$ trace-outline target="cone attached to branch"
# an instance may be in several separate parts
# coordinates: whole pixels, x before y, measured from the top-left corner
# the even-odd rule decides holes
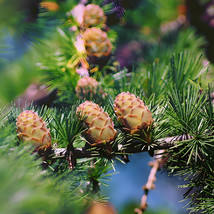
[[[83,98],[87,96],[88,95],[96,94],[99,86],[99,84],[94,78],[90,77],[84,77],[80,79],[79,80],[77,83],[76,89],[76,93],[79,98]]]
[[[106,18],[106,17],[102,8],[97,5],[93,4],[88,4],[85,8],[83,16],[83,24],[85,29],[92,27],[96,27],[100,26],[101,28],[105,26]]]
[[[89,58],[94,57],[100,58],[101,57],[106,57],[110,55],[112,50],[112,45],[107,35],[107,33],[98,28],[94,27],[87,29],[83,34],[83,38],[85,43],[86,51],[87,54]]]
[[[116,98],[114,102],[114,109],[118,118],[118,119],[124,126],[127,129],[133,134],[142,130],[146,129],[146,128],[151,126],[153,121],[151,112],[149,111],[148,107],[143,104],[145,103],[133,94],[122,92]]]
[[[17,127],[18,137],[24,142],[29,142],[33,144],[37,149],[47,148],[51,146],[51,136],[49,130],[50,129],[47,129],[46,123],[41,119],[43,118],[39,118],[38,114],[32,111],[28,110],[27,110],[23,112],[17,117],[17,124],[16,122]]]
[[[85,122],[88,128],[89,129],[85,132],[85,136],[88,141],[94,146],[104,143],[108,143],[114,140],[118,132],[114,129],[114,125],[111,119],[108,114],[109,113],[104,112],[102,108],[101,108],[96,104],[92,102],[88,101],[85,101],[85,102],[79,105],[77,109],[77,112],[86,116],[86,118]]]

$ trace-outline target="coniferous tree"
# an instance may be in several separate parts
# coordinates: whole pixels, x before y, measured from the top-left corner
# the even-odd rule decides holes
[[[132,211],[139,214],[146,212],[148,192],[154,188],[156,171],[164,170],[170,175],[178,176],[184,180],[181,187],[187,189],[183,199],[189,199],[188,212],[214,213],[214,180],[214,118],[213,89],[211,83],[213,79],[212,72],[208,71],[208,61],[204,53],[205,40],[197,35],[194,29],[187,27],[186,14],[181,9],[175,17],[170,12],[165,14],[166,9],[176,9],[181,6],[179,1],[169,4],[161,3],[157,5],[148,0],[138,3],[137,9],[120,1],[68,1],[44,1],[36,5],[37,12],[34,29],[42,28],[49,29],[44,23],[40,22],[44,18],[55,21],[50,27],[50,34],[44,37],[36,37],[35,45],[22,60],[11,65],[5,65],[1,74],[0,107],[0,151],[1,155],[0,162],[1,198],[0,213],[83,213],[93,214],[97,212],[117,213],[100,192],[100,185],[105,185],[111,175],[109,170],[113,169],[117,160],[125,164],[129,162],[129,155],[147,151],[154,160],[149,164],[152,168],[145,186],[140,206]],[[32,97],[32,104],[26,103],[26,107],[7,104],[25,89],[32,79],[48,88],[47,94],[56,93],[51,99],[48,106],[34,104],[41,104],[43,100],[36,100]],[[143,48],[136,53],[137,61],[131,59],[130,67],[120,66],[117,47],[128,41],[130,38],[136,42],[136,49]],[[111,23],[112,14],[116,14],[118,21]],[[170,18],[177,18],[173,22],[161,24]],[[11,75],[12,87],[7,88],[8,80]],[[146,18],[141,24],[138,20],[142,18],[142,12]],[[130,46],[124,46],[127,54],[130,50]],[[153,20],[147,10],[152,12]],[[121,51],[120,59],[124,56]]]

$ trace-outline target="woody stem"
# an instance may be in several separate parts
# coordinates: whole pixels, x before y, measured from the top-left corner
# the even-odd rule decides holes
[[[158,160],[154,160],[156,161],[149,162],[149,166],[151,166],[152,167],[147,181],[146,185],[143,186],[144,194],[141,199],[141,201],[140,208],[136,208],[134,211],[136,212],[134,213],[140,214],[144,214],[142,213],[146,210],[147,206],[147,200],[148,194],[150,190],[155,188],[154,182],[156,181],[156,177],[155,176],[157,171],[159,167],[159,162]]]
[[[76,148],[72,150],[72,152],[75,157],[76,158],[80,158],[99,157],[106,157],[106,153],[101,152],[100,153],[98,148],[96,151],[83,148]],[[123,154],[131,154],[135,153],[146,152],[148,151],[148,147],[135,147],[131,146],[127,147],[123,147],[122,145],[118,145],[118,150],[114,153],[112,153],[112,157]],[[169,137],[167,138],[158,140],[152,149],[155,150],[168,149],[176,145],[176,142],[179,141],[176,137]],[[65,157],[67,153],[67,149],[65,148],[55,148],[57,149],[53,149],[53,154],[51,158],[56,159],[65,158]]]

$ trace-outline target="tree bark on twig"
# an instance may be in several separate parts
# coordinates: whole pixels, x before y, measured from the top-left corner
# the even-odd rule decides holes
[[[99,152],[99,149],[98,151],[88,150],[84,148],[76,148],[72,150],[73,154],[77,159],[80,158],[100,157],[106,157],[110,154],[107,154],[103,152]],[[118,146],[118,150],[114,153],[112,153],[112,157],[123,154],[131,154],[135,153],[146,152],[148,151],[148,147],[135,147],[131,146],[127,147],[123,147],[122,145],[120,146]],[[156,142],[158,144],[154,144],[153,150],[157,150],[168,149],[176,145],[176,142],[180,140],[177,139],[177,137],[168,137],[170,138],[161,139]],[[55,148],[57,149],[53,149],[54,156],[53,154],[52,158],[55,159],[65,158],[65,157],[67,153],[67,149],[65,148]],[[111,153],[110,156],[111,158]]]
[[[147,207],[148,206],[147,201],[148,194],[150,190],[155,188],[155,186],[154,182],[156,181],[156,177],[155,177],[158,170],[159,169],[165,164],[168,159],[166,155],[165,157],[162,155],[166,153],[166,149],[175,146],[177,141],[187,140],[188,139],[192,138],[192,136],[187,135],[189,134],[184,134],[184,135],[166,138],[167,139],[161,139],[157,141],[160,142],[156,149],[157,150],[155,158],[155,160],[151,162],[149,162],[149,166],[151,166],[152,167],[147,181],[146,185],[143,186],[144,194],[141,199],[140,208],[135,208],[134,212],[137,214],[143,214]],[[162,142],[164,142],[164,143],[160,143]]]
[[[149,166],[153,167],[152,168],[149,175],[146,185],[143,186],[144,194],[141,199],[141,201],[140,208],[136,208],[134,211],[136,212],[134,213],[140,214],[144,214],[142,213],[146,210],[147,206],[147,200],[148,194],[150,190],[155,188],[154,182],[156,181],[156,173],[159,167],[159,160],[155,160],[151,162],[149,162]]]

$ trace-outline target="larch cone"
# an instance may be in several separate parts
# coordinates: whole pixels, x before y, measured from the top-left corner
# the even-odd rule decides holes
[[[107,113],[95,103],[89,101],[85,101],[85,102],[79,105],[77,109],[77,112],[86,116],[86,118],[85,122],[88,128],[88,129],[85,133],[86,138],[94,147],[94,145],[98,145],[104,143],[108,143],[114,140],[118,132],[114,129],[114,125],[111,119]]]
[[[152,125],[153,122],[152,115],[147,106],[144,105],[144,102],[137,97],[133,94],[122,92],[115,98],[114,105],[114,109],[116,113],[118,119],[124,126],[126,128],[133,134]]]
[[[90,77],[83,77],[82,79],[81,77],[77,83],[76,90],[75,88],[76,92],[76,93],[79,98],[84,98],[86,95],[91,94],[96,94],[98,89],[99,84],[94,78]]]
[[[18,136],[19,140],[20,139],[24,142],[29,142],[33,144],[36,148],[47,148],[51,146],[51,141],[52,141],[50,133],[48,128],[47,127],[45,122],[44,122],[41,117],[40,119],[37,113],[29,110],[27,110],[23,112],[17,117],[17,123],[16,121]]]
[[[97,5],[93,4],[88,4],[85,8],[83,15],[83,24],[85,29],[92,27],[98,27],[96,26],[104,27],[104,26],[106,22],[106,17],[102,8]]]
[[[107,33],[98,28],[94,27],[90,28],[89,28],[83,33],[83,37],[87,55],[89,56],[87,57],[95,57],[99,58],[104,56],[106,57],[110,55],[112,50],[112,45],[107,35]]]

